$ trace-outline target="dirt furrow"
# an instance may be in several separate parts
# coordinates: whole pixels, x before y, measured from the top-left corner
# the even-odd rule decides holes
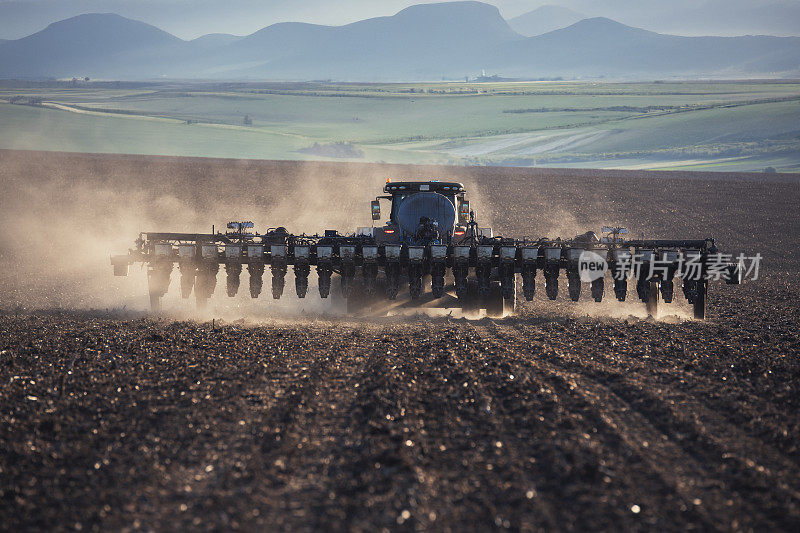
[[[568,414],[551,437],[557,436],[559,445],[574,454],[581,454],[585,472],[589,477],[583,480],[585,485],[595,485],[595,490],[613,502],[619,511],[635,514],[640,526],[667,522],[671,514],[677,513],[693,517],[694,523],[712,523],[685,502],[680,490],[678,478],[657,468],[647,449],[646,439],[656,440],[652,433],[624,420],[612,410],[606,411],[594,404],[591,397],[584,396],[573,378],[551,365],[541,363],[537,347],[528,348],[527,353],[519,345],[526,340],[504,332],[496,325],[483,329],[482,335],[501,350],[517,367],[519,373],[533,373],[542,384],[540,391],[550,394]],[[649,486],[648,494],[640,491],[640,486]],[[609,518],[608,526],[613,527],[613,518]]]
[[[616,429],[624,428],[623,438],[682,495],[684,506],[690,508],[699,501],[705,507],[696,510],[702,515],[719,523],[719,515],[727,508],[748,509],[752,511],[733,518],[729,528],[745,527],[757,511],[770,510],[773,527],[786,527],[793,522],[786,520],[788,510],[797,510],[796,465],[776,451],[749,437],[735,426],[719,422],[720,416],[693,399],[669,389],[636,374],[624,375],[606,368],[594,357],[582,357],[583,367],[578,369],[574,364],[564,365],[559,356],[542,349],[533,360],[562,382],[567,389],[586,398],[598,416],[611,419],[609,425]],[[720,479],[723,471],[732,469],[738,475],[747,478],[746,486],[758,486],[765,483],[778,488],[785,495],[779,500],[770,502],[770,509],[759,495],[737,490],[713,479]],[[526,337],[515,328],[496,327],[503,337],[525,341]],[[771,464],[770,469],[749,458],[758,449],[759,461]],[[666,458],[671,467],[665,470],[657,468]]]

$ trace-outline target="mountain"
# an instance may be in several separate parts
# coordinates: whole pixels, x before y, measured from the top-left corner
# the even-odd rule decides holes
[[[0,77],[30,77],[90,75],[107,72],[111,65],[125,66],[126,62],[131,61],[130,70],[135,72],[137,62],[149,52],[184,43],[180,39],[153,26],[112,14],[95,14],[81,15],[51,24],[41,31],[24,38],[3,43],[0,47]]]
[[[552,5],[545,5],[538,8],[508,20],[510,27],[520,34],[529,37],[543,34],[551,31],[569,26],[587,17],[582,14],[565,7]]]
[[[83,15],[52,24],[36,34],[0,45],[0,77],[70,77],[74,75],[96,78],[240,78],[303,79],[327,78],[369,80],[408,79],[438,79],[444,76],[463,76],[475,71],[490,49],[525,38],[511,29],[495,7],[481,2],[464,1],[411,6],[392,16],[368,19],[338,27],[298,23],[274,24],[245,37],[213,33],[187,42],[144,23],[109,14]]]
[[[524,79],[561,76],[566,78],[599,77],[632,79],[722,77],[796,77],[800,75],[800,38],[756,36],[732,37],[683,37],[655,33],[603,18],[584,19],[567,27],[526,38],[514,31],[494,6],[478,2],[449,2],[408,7],[392,16],[368,19],[342,26],[324,26],[301,23],[278,23],[243,37],[213,33],[187,42],[152,26],[111,14],[88,14],[61,21],[25,38],[0,43],[0,77],[25,77],[32,78],[86,76],[96,79],[153,79],[157,78],[306,80],[403,81],[459,79],[486,69],[490,74]]]
[[[246,37],[210,58],[217,65],[230,64],[232,73],[249,77],[301,78],[306,77],[370,80],[393,79],[428,79],[456,73],[459,77],[468,73],[464,68],[476,69],[473,59],[502,44],[520,41],[524,38],[512,30],[495,7],[484,3],[468,1],[417,5],[405,9],[392,16],[369,19],[338,27],[293,23],[275,24]],[[258,65],[236,70],[236,64],[260,61]]]
[[[566,28],[529,38],[522,42],[504,46],[497,50],[492,67],[504,75],[530,76],[594,77],[599,76],[633,78],[673,76],[696,77],[723,76],[792,76],[800,73],[800,38],[760,36],[728,37],[683,37],[661,34],[627,26],[606,18],[593,18],[580,21]]]

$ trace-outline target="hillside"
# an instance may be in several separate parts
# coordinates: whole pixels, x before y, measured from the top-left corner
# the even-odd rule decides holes
[[[465,74],[464,69],[476,69],[480,64],[473,59],[503,44],[522,41],[523,37],[513,31],[494,6],[477,2],[454,2],[448,3],[411,6],[390,17],[373,18],[338,27],[294,23],[273,25],[241,40],[215,57],[217,64],[232,63],[241,60],[261,59],[262,64],[234,74],[247,77],[311,78],[380,79],[418,79]]]
[[[497,68],[507,75],[529,76],[533,72],[569,77],[578,76],[636,77],[679,76],[726,76],[730,77],[752,75],[775,76],[792,76],[800,72],[800,38],[785,38],[765,36],[723,37],[683,37],[660,34],[627,26],[606,18],[594,18],[583,20],[566,28],[502,47],[496,55]]]
[[[137,72],[143,59],[155,51],[180,45],[183,41],[172,35],[148,24],[128,19],[115,14],[94,14],[81,15],[52,24],[41,31],[24,38],[3,43],[0,47],[0,77],[35,77],[80,75],[84,74],[96,76],[118,70],[122,72]],[[128,67],[121,70],[115,66]]]
[[[211,34],[186,42],[153,26],[113,14],[87,14],[60,21],[26,38],[0,43],[0,78],[58,78],[86,75],[94,79],[236,79],[374,81],[404,81],[462,79],[485,70],[501,76],[535,80],[544,77],[584,78],[599,77],[634,79],[670,77],[795,77],[800,75],[800,38],[757,36],[731,37],[683,37],[660,34],[620,24],[607,18],[582,19],[570,26],[527,38],[514,31],[494,6],[479,2],[452,2],[411,6],[392,16],[367,19],[343,26],[325,26],[293,22],[274,24],[243,37],[226,34]],[[534,32],[533,22],[552,25],[581,15],[549,7],[534,11],[515,23],[518,28],[527,20],[526,33]]]

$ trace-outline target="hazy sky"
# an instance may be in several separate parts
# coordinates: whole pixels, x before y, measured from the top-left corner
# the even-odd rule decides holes
[[[0,38],[18,38],[39,30],[52,22],[86,12],[113,12],[150,23],[185,39],[213,32],[248,34],[276,22],[297,21],[339,25],[371,17],[390,15],[409,5],[434,2],[438,0],[154,0],[0,0]],[[628,24],[655,30],[687,34],[736,34],[747,30],[752,22],[754,9],[769,14],[770,6],[781,4],[800,7],[800,0],[491,0],[486,2],[497,6],[507,19],[546,4],[555,4],[570,7],[590,16],[606,16]],[[800,34],[800,17],[793,21],[785,21],[771,34],[787,34],[786,26],[796,25],[797,29],[788,33]],[[725,27],[720,27],[720,19],[729,19]],[[703,12],[697,12],[698,6],[711,8]],[[771,23],[762,21],[758,30]],[[703,32],[706,18],[708,31]]]

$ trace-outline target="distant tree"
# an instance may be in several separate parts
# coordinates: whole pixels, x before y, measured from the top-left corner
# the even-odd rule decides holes
[[[90,80],[90,78],[88,77],[84,77],[84,81],[87,82],[91,81]]]
[[[775,168],[770,166],[771,167],[767,167],[762,171],[765,173],[770,174],[774,174],[778,171]]]

